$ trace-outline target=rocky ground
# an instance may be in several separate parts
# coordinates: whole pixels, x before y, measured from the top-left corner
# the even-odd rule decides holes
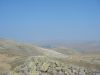
[[[20,65],[12,69],[12,71],[9,71],[2,74],[5,75],[100,75],[100,72],[98,70],[86,68],[87,67],[81,67],[77,65],[66,64],[62,62],[61,62],[58,60],[54,60],[44,56],[34,56],[32,57],[31,57],[24,61],[23,64]]]

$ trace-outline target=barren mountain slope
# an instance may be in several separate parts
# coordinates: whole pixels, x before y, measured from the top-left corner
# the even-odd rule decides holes
[[[72,48],[61,47],[55,48],[45,48],[31,44],[28,44],[14,41],[5,39],[0,39],[0,75],[32,75],[39,75],[39,73],[43,75],[53,75],[50,73],[53,73],[55,75],[66,75],[65,72],[68,74],[72,75],[76,75],[74,74],[81,75],[93,75],[96,71],[96,74],[98,74],[100,70],[100,55],[81,54],[81,53],[77,51]],[[57,74],[54,73],[56,72]],[[81,74],[77,74],[78,73],[79,73]]]

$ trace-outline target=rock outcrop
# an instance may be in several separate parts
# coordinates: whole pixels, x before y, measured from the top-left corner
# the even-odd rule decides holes
[[[91,70],[86,68],[73,65],[68,65],[70,64],[66,65],[63,63],[57,60],[54,60],[44,56],[34,56],[32,57],[31,57],[28,59],[22,64],[16,67],[11,71],[7,73],[3,74],[4,75],[100,75],[100,73],[95,71],[95,72]]]

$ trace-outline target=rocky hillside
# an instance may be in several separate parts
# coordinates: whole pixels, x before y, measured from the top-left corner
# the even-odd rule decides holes
[[[67,64],[66,64],[60,61],[51,59],[47,57],[43,56],[33,56],[35,57],[31,57],[27,59],[24,63],[12,69],[12,71],[9,71],[1,74],[8,75],[100,75],[100,72],[98,70],[86,68],[87,67],[83,67]]]
[[[5,39],[0,39],[0,75],[100,75],[100,55],[84,55],[79,53],[79,52],[66,48],[45,48],[31,44],[28,44],[14,41]]]
[[[69,57],[68,56],[58,52],[44,48],[31,44],[28,44],[14,41],[5,39],[0,39],[0,72],[9,70],[10,68],[11,70],[13,63],[15,67],[16,65],[17,67],[16,62],[19,62],[17,64],[19,65],[28,58],[32,56],[46,56],[52,58],[56,58],[61,59]]]

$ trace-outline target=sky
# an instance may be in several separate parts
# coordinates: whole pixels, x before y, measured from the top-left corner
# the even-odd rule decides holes
[[[0,0],[0,37],[3,38],[14,39],[14,40],[30,42],[37,42],[54,41],[64,41],[68,42],[75,41],[85,41],[100,40],[100,1],[98,0]]]

